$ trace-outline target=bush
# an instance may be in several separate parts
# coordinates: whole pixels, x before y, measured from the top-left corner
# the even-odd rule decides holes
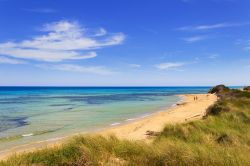
[[[228,112],[230,110],[226,105],[224,102],[220,101],[218,102],[217,102],[213,105],[208,108],[207,111],[207,115],[217,115],[222,112]]]
[[[247,86],[243,88],[243,90],[248,91],[250,91],[250,86]]]
[[[229,90],[229,88],[224,85],[218,85],[210,89],[208,93],[215,94],[213,93],[218,94],[219,94],[223,92],[228,92]]]

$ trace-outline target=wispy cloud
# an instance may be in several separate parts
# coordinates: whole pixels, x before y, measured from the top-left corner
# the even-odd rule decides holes
[[[115,73],[117,73],[103,66],[83,66],[72,64],[41,64],[36,66],[44,69],[55,70],[64,71],[73,72],[86,73],[102,75],[110,75]]]
[[[219,55],[217,54],[211,54],[207,57],[210,59],[215,59],[219,57]]]
[[[245,45],[244,50],[249,51],[250,51],[250,46],[246,46]]]
[[[67,60],[84,59],[93,58],[97,56],[93,50],[99,49],[104,47],[122,44],[125,39],[125,35],[122,33],[116,33],[108,34],[103,28],[95,34],[88,34],[88,29],[84,28],[77,22],[62,20],[63,21],[55,22],[43,25],[40,30],[44,33],[44,35],[36,36],[31,39],[18,42],[10,42],[0,43],[0,55],[6,55],[17,58],[29,59],[41,61],[56,62]]]
[[[100,28],[96,33],[95,36],[104,36],[108,33],[107,32],[104,28]]]
[[[50,13],[55,13],[59,11],[51,8],[38,8],[30,9],[24,8],[26,9],[22,9],[22,10],[30,12],[41,13],[45,13],[49,14]]]
[[[248,39],[237,39],[234,43],[239,46],[243,48],[242,49],[246,51],[250,51],[250,40]]]
[[[139,64],[130,64],[128,65],[132,68],[140,68],[142,66]]]
[[[207,37],[205,36],[194,36],[185,38],[181,39],[188,43],[192,43],[200,41],[207,39]]]
[[[250,24],[246,22],[244,23],[222,23],[212,24],[208,24],[193,26],[186,26],[177,28],[177,30],[186,31],[196,31],[209,30],[222,28],[235,27],[247,25],[248,25]]]
[[[246,40],[242,42],[244,45],[243,49],[247,51],[250,51],[250,40]],[[241,44],[240,42],[239,44]]]
[[[20,60],[14,59],[5,57],[0,57],[0,64],[24,64],[27,62]]]
[[[185,65],[185,63],[179,62],[166,62],[168,63],[163,63],[155,65],[156,68],[162,70],[167,70],[176,69]]]

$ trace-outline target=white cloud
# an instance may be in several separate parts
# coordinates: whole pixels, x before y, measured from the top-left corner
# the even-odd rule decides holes
[[[132,68],[140,68],[142,66],[139,64],[130,64],[129,66]]]
[[[217,29],[221,28],[234,27],[247,25],[250,23],[218,23],[216,24],[208,24],[193,26],[186,26],[178,28],[177,29],[177,30],[188,31],[193,31],[208,30]]]
[[[5,57],[0,57],[0,64],[24,64],[27,62],[20,60],[14,59]]]
[[[38,49],[31,49],[13,48],[0,48],[0,53],[2,54],[11,56],[16,58],[31,59],[41,61],[53,62],[57,62],[68,59],[68,60],[85,59],[93,58],[97,56],[95,52],[89,52],[83,55],[75,51],[64,51],[56,50]]]
[[[88,73],[102,75],[110,75],[115,73],[117,73],[113,71],[102,66],[83,66],[71,64],[59,64],[53,65],[41,64],[36,66],[41,68],[53,70],[67,71],[71,72]]]
[[[179,62],[171,62],[167,63],[163,63],[155,65],[155,67],[161,70],[165,70],[176,69],[185,65],[185,63]]]
[[[88,35],[87,29],[83,28],[78,22],[67,21],[63,20],[64,21],[55,22],[44,25],[41,29],[42,32],[45,33],[44,35],[36,36],[29,40],[25,40],[18,42],[10,42],[0,43],[0,55],[6,55],[18,58],[30,59],[34,60],[56,62],[61,61],[69,59],[84,59],[96,57],[96,53],[92,51],[87,53],[87,51],[109,46],[121,44],[125,40],[125,35],[121,33],[117,33],[109,35],[102,27],[96,36]]]
[[[103,36],[107,34],[107,32],[104,28],[100,28],[96,33],[95,36]]]
[[[184,38],[182,39],[188,43],[192,43],[204,40],[208,37],[205,36],[191,36],[193,37]]]

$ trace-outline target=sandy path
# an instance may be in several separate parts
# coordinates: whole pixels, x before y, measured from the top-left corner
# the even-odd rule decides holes
[[[95,134],[108,135],[113,134],[122,139],[137,140],[144,140],[148,137],[145,134],[148,130],[153,131],[160,131],[164,128],[165,124],[172,123],[180,123],[196,119],[200,119],[205,113],[207,108],[214,103],[217,99],[216,95],[198,94],[194,95],[190,94],[191,95],[182,95],[184,98],[184,102],[180,104],[175,107],[154,114],[145,118],[120,126],[113,127],[97,133],[89,133],[90,135]],[[0,161],[5,159],[12,154],[17,153],[28,152],[47,147],[59,146],[59,145],[72,136],[66,136],[66,137],[55,139],[52,141],[48,141],[34,142],[30,144],[12,148],[0,152]],[[198,100],[194,101],[194,96],[198,96]],[[74,134],[77,135],[79,134]]]

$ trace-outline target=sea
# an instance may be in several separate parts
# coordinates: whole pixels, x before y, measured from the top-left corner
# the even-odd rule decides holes
[[[183,99],[178,95],[183,94],[207,93],[210,87],[0,87],[0,151],[23,145],[46,140],[52,140],[57,138],[69,136],[76,133],[82,133],[99,131],[108,128],[129,123],[174,106]]]

